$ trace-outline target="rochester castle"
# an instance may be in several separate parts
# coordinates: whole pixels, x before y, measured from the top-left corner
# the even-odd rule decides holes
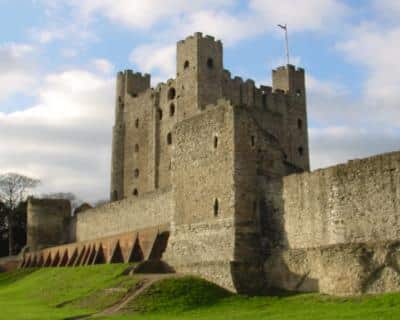
[[[117,77],[113,139],[110,202],[98,208],[80,208],[72,218],[69,201],[64,200],[30,199],[28,206],[28,252],[24,254],[20,267],[73,266],[101,263],[136,262],[142,265],[159,260],[170,271],[199,275],[233,291],[244,293],[256,293],[275,288],[299,291],[315,291],[338,295],[349,295],[400,290],[400,153],[385,154],[309,173],[309,157],[305,78],[304,70],[290,65],[280,67],[272,72],[272,86],[256,87],[254,81],[234,77],[224,68],[222,43],[209,36],[197,33],[177,43],[177,76],[151,89],[150,76],[130,71],[120,72]]]

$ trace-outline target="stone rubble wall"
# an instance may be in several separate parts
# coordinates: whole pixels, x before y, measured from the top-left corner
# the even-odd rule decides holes
[[[146,228],[169,224],[171,222],[174,210],[174,206],[173,195],[170,189],[145,194],[138,198],[134,197],[128,198],[120,201],[109,203],[100,207],[85,211],[77,215],[76,220],[76,242],[91,240]]]

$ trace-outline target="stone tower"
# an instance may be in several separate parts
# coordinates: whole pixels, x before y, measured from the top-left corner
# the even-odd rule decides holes
[[[305,76],[304,69],[300,68],[296,69],[293,65],[287,65],[273,70],[272,77],[273,91],[283,91],[286,95],[287,112],[285,115],[284,122],[287,129],[283,136],[283,145],[286,151],[287,160],[296,165],[304,170],[309,171],[310,167],[309,160],[308,135],[308,131],[306,103],[306,95]]]
[[[209,36],[203,37],[201,33],[195,33],[195,35],[177,43],[177,87],[179,99],[178,100],[178,120],[182,120],[196,114],[209,104],[215,104],[222,95],[223,54],[222,43]]]

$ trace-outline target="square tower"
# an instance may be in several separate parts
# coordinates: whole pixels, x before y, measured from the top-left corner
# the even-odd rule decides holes
[[[223,49],[221,41],[217,41],[211,36],[203,36],[200,32],[195,34],[177,43],[177,77],[178,117],[181,120],[196,114],[208,104],[215,104],[218,99],[222,97],[223,54]]]

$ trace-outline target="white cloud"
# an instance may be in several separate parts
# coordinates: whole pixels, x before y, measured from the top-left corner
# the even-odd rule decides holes
[[[154,44],[145,45],[136,47],[132,52],[130,56],[130,61],[139,67],[141,71],[151,73],[155,73],[155,77],[151,80],[155,84],[159,82],[175,76],[176,66],[176,45],[169,45],[163,46],[163,45],[154,43]]]
[[[34,91],[36,76],[34,60],[35,48],[27,44],[9,43],[0,45],[0,101],[5,100],[11,95],[19,93],[27,93]]]
[[[335,0],[309,0],[305,1],[291,0],[281,0],[278,2],[274,0],[250,0],[250,7],[256,12],[260,12],[263,18],[263,23],[275,28],[277,24],[287,23],[291,31],[313,31],[330,28],[332,24],[337,22],[347,14],[349,10],[341,1]]]
[[[97,58],[99,59],[94,59],[92,62],[96,70],[104,74],[109,74],[114,71],[114,67],[112,63],[106,59],[102,58]]]
[[[90,200],[107,197],[108,191],[111,131],[113,115],[113,80],[94,73],[76,69],[46,76],[43,87],[39,89],[38,103],[34,106],[25,110],[8,114],[0,113],[0,136],[5,138],[0,145],[0,167],[2,172],[15,171],[39,178],[44,182],[40,191],[70,191],[76,193],[79,198]]]
[[[96,14],[100,14],[114,21],[131,28],[146,29],[165,19],[172,19],[181,15],[207,8],[219,8],[234,4],[234,0],[194,0],[190,1],[184,0],[170,0],[166,1],[156,0],[148,0],[144,1],[138,0],[68,0],[65,2],[69,3],[79,10],[81,16],[88,18]]]
[[[372,130],[368,128],[361,128],[345,126],[339,127],[311,128],[309,133],[310,137],[311,163],[313,169],[335,165],[339,163],[343,163],[353,159],[368,157],[377,154],[399,150],[400,146],[399,139],[399,133],[391,130]]]
[[[374,114],[375,119],[381,121],[382,123],[400,127],[400,110],[399,106],[400,96],[399,85],[400,65],[397,60],[400,55],[400,44],[398,40],[400,37],[400,26],[390,28],[368,23],[364,23],[349,32],[349,39],[337,45],[338,50],[344,53],[347,59],[353,63],[359,64],[364,67],[367,74],[367,79],[364,85],[364,99],[363,103],[368,109],[368,114]]]

